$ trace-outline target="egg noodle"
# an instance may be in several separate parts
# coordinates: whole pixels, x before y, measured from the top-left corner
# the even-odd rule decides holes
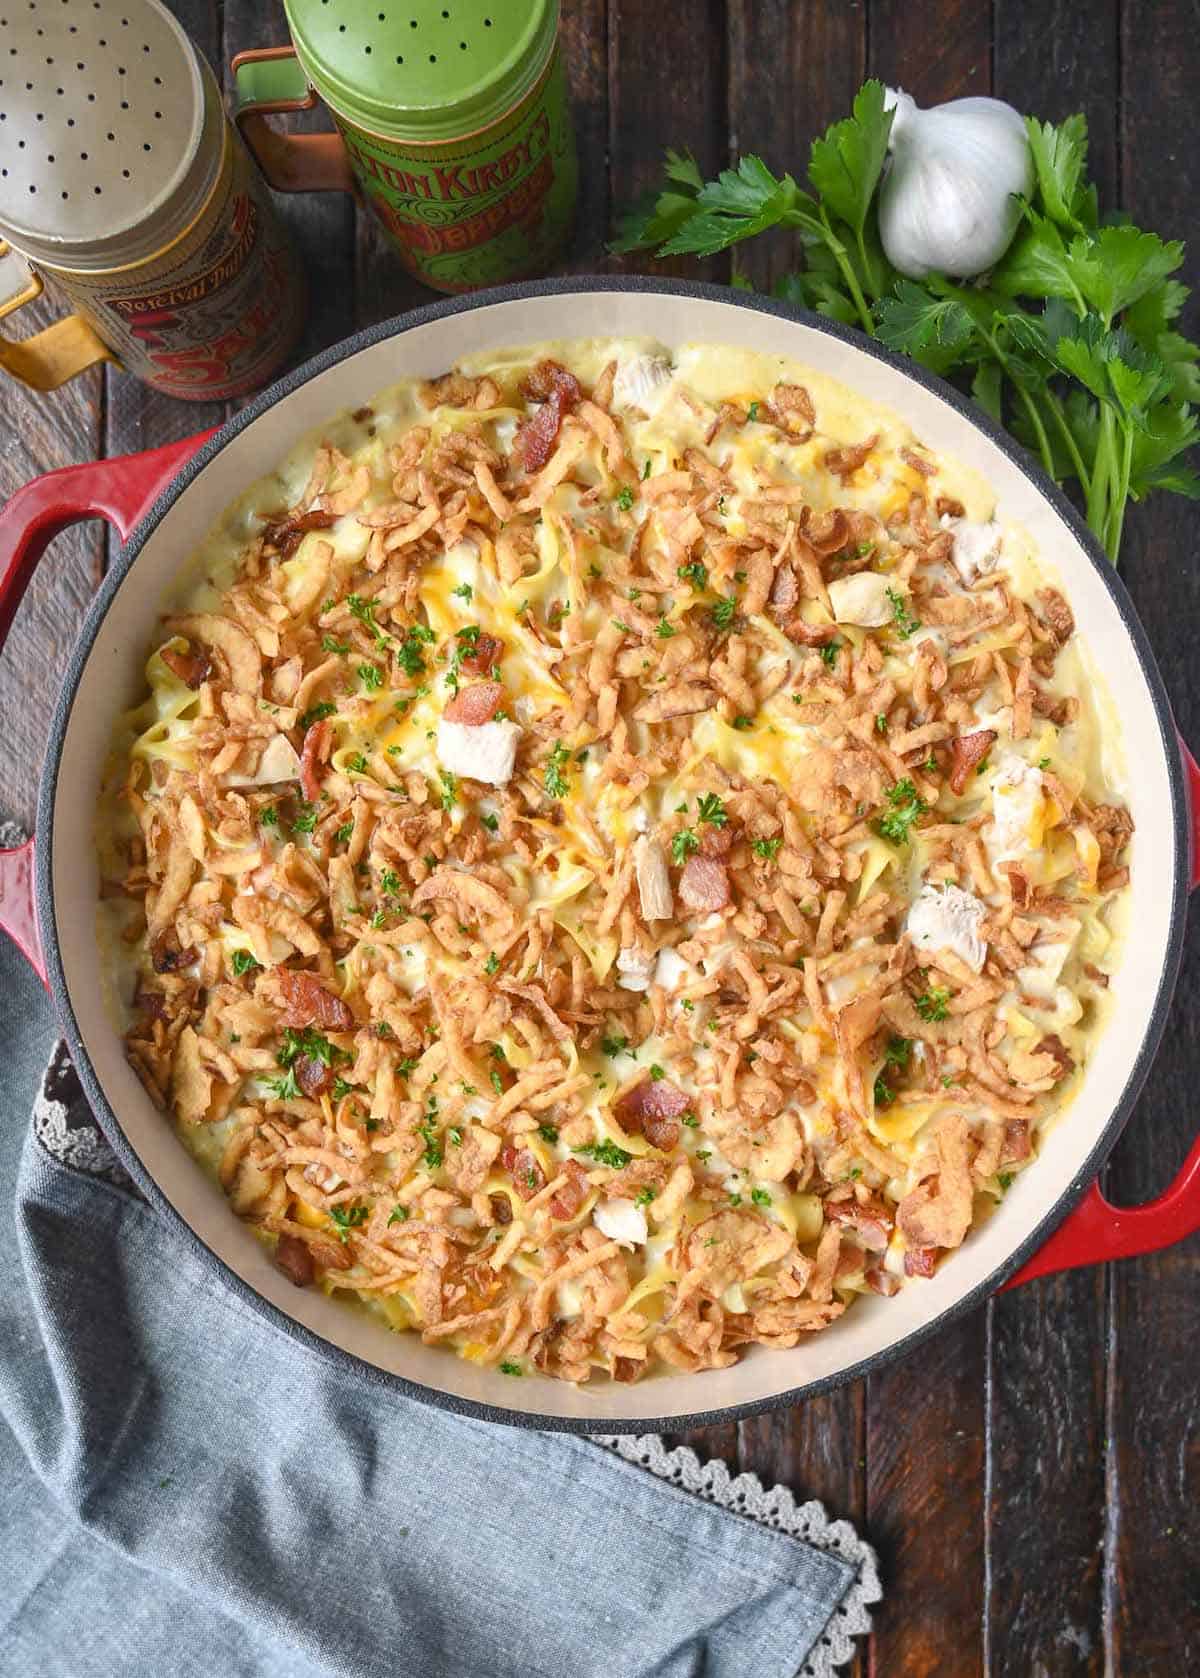
[[[727,1366],[751,1342],[788,1348],[834,1321],[864,1289],[884,1295],[933,1272],[1036,1156],[1042,1130],[1068,1103],[1103,1020],[1133,825],[1118,795],[1121,761],[1067,603],[1019,530],[998,525],[987,483],[922,446],[897,416],[778,356],[612,340],[540,345],[479,358],[430,383],[406,382],[338,421],[224,515],[200,556],[206,570],[147,662],[147,698],[124,722],[102,799],[103,924],[122,960],[127,1052],[149,1091],[295,1283],[337,1292],[479,1363],[579,1380]]]

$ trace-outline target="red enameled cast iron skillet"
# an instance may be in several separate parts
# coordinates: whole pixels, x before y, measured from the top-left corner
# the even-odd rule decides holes
[[[1142,1208],[1114,1208],[1094,1179],[1131,1112],[1162,1030],[1181,951],[1187,891],[1198,879],[1192,811],[1200,776],[1177,736],[1154,659],[1122,585],[1069,504],[1009,438],[952,388],[834,323],[725,288],[636,279],[574,279],[523,285],[437,303],[347,340],[272,387],[217,431],[151,452],[50,473],[16,494],[0,516],[0,640],[8,628],[26,582],[52,537],[71,522],[98,515],[111,520],[126,545],[93,606],[61,687],[42,779],[36,843],[0,855],[0,921],[48,984],[88,1096],[115,1150],[149,1198],[221,1279],[271,1325],[397,1391],[510,1424],[615,1432],[727,1421],[833,1386],[900,1354],[997,1288],[1063,1269],[1160,1249],[1200,1228],[1200,1143],[1166,1194]],[[134,701],[158,616],[180,565],[227,503],[274,467],[299,439],[404,375],[435,376],[464,354],[551,338],[645,334],[670,345],[702,341],[776,353],[815,367],[902,414],[922,441],[980,471],[997,491],[999,518],[1024,524],[1062,583],[1095,666],[1105,673],[1119,716],[1134,821],[1132,926],[1113,986],[1116,1003],[1073,1105],[997,1211],[930,1280],[915,1282],[890,1301],[867,1296],[831,1328],[791,1351],[756,1348],[732,1370],[577,1388],[531,1375],[519,1383],[388,1330],[367,1313],[290,1285],[187,1154],[130,1069],[102,1000],[102,966],[94,934],[97,873],[92,831],[99,772],[115,715]]]

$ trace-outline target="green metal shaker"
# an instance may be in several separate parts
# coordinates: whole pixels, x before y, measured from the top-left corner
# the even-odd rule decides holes
[[[242,53],[233,60],[239,128],[271,184],[281,190],[359,189],[418,280],[441,291],[459,292],[541,273],[549,267],[570,233],[577,187],[577,162],[558,35],[559,0],[284,0],[293,46]],[[332,115],[338,134],[282,134],[266,124],[266,114],[309,108],[319,96]]]

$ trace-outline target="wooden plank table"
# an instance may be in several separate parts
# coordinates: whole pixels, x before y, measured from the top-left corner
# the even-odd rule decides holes
[[[1200,1465],[1195,1338],[1200,1240],[1162,1255],[1034,1284],[991,1303],[888,1371],[790,1411],[689,1437],[697,1450],[787,1484],[859,1523],[881,1551],[887,1599],[855,1673],[887,1678],[1003,1674],[1026,1678],[1119,1673],[1144,1678],[1200,1672]],[[564,0],[564,29],[584,171],[578,228],[568,269],[614,271],[604,248],[614,210],[654,179],[663,146],[689,146],[707,171],[747,149],[800,175],[811,134],[845,111],[864,74],[876,74],[926,103],[989,90],[1049,119],[1084,109],[1101,196],[1164,235],[1188,237],[1197,230],[1193,179],[1194,15],[1182,0],[1095,0],[1087,7],[1060,0],[701,0]],[[98,525],[83,525],[61,537],[32,587],[0,671],[0,814],[31,820],[44,735],[59,673],[112,541]],[[49,467],[160,444],[220,420],[222,407],[169,401],[108,368],[43,399],[4,385],[0,414],[0,496]],[[1130,515],[1122,569],[1157,652],[1184,735],[1200,742],[1193,626],[1200,624],[1199,517],[1185,502],[1158,500]],[[368,218],[344,198],[281,200],[306,255],[315,302],[303,355],[421,300]],[[1133,1202],[1159,1192],[1178,1165],[1196,1125],[1191,1085],[1199,1070],[1200,939],[1191,945],[1164,1045],[1139,1108],[1108,1169],[1109,1194]],[[283,15],[252,0],[169,0],[213,65],[224,66],[235,50],[285,39]],[[760,286],[788,267],[790,253],[782,239],[740,251],[742,268]],[[728,279],[720,260],[698,271]]]

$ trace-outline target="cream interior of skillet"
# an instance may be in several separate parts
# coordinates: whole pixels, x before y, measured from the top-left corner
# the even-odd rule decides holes
[[[752,1343],[800,1347],[869,1288],[885,1295],[932,1272],[1036,1160],[1040,1133],[1068,1105],[1103,1019],[1128,878],[1119,730],[1046,557],[998,522],[987,482],[923,448],[897,415],[780,356],[613,340],[543,344],[479,358],[436,386],[402,382],[325,428],[227,511],[182,577],[140,708],[123,719],[102,798],[100,837],[112,1005],[141,1078],[293,1280],[322,1287],[515,1377],[534,1368],[573,1380],[721,1367]]]

